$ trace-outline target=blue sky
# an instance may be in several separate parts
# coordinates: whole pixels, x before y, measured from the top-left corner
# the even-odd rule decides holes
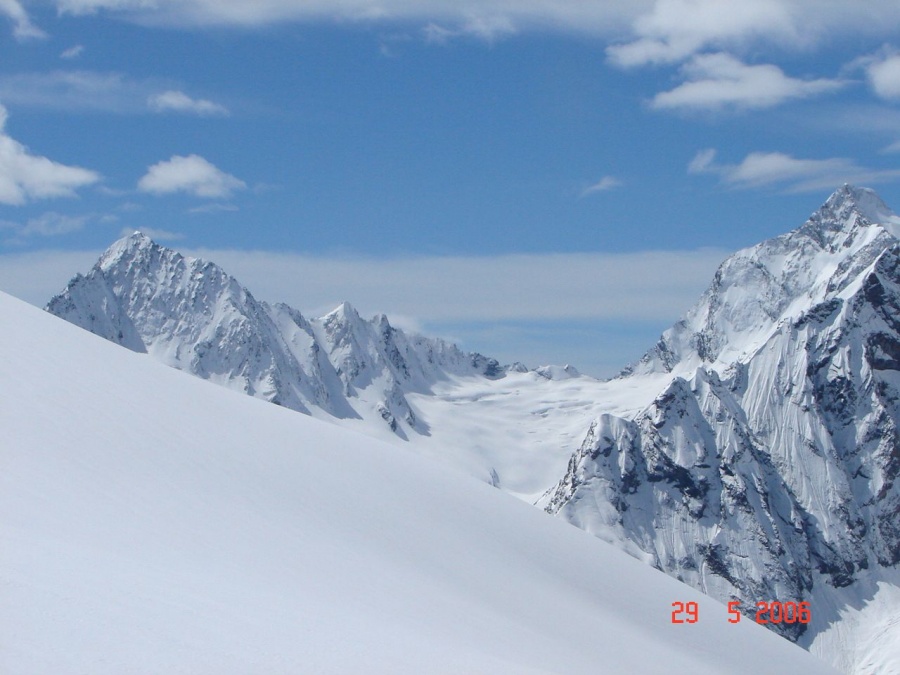
[[[505,361],[572,363],[586,372],[606,376],[637,357],[702,293],[717,264],[727,253],[796,227],[843,181],[875,187],[888,204],[900,208],[900,2],[796,0],[648,0],[644,2],[364,0],[329,1],[139,0],[0,1],[0,135],[0,288],[40,305],[125,231],[143,229],[162,243],[218,261],[264,299],[285,301],[314,316],[347,299],[365,314],[384,311],[401,325],[448,337]]]

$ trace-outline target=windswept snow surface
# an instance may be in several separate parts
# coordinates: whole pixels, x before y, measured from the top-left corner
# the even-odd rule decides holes
[[[843,672],[865,675],[892,675],[900,672],[900,620],[897,609],[900,605],[900,570],[881,570],[876,576],[865,572],[854,585],[844,589],[835,589],[829,599],[831,607],[814,615],[811,633],[814,639],[802,638],[799,643],[824,660],[835,665]]]
[[[0,672],[17,674],[120,673],[616,673],[758,673],[763,664],[783,672],[823,675],[832,671],[808,653],[747,620],[729,625],[724,607],[587,534],[464,475],[403,450],[180,373],[0,294],[0,530]],[[670,623],[672,601],[698,601],[701,620],[695,624]]]

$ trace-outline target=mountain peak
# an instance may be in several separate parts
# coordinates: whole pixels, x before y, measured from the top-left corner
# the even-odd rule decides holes
[[[114,242],[101,256],[97,263],[101,269],[108,269],[112,267],[124,258],[132,258],[137,256],[140,252],[149,251],[160,248],[152,239],[136,229],[133,233]]]
[[[810,217],[810,222],[822,229],[830,231],[843,230],[856,224],[861,216],[868,224],[879,224],[895,236],[900,235],[900,220],[873,189],[862,187],[858,187],[845,183],[832,194],[820,208]]]
[[[357,311],[348,301],[344,301],[336,308],[323,317],[326,321],[330,318],[335,318],[343,320],[348,320],[352,319],[359,320],[360,317]]]

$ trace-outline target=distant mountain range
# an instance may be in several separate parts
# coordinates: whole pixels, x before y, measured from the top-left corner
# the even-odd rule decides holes
[[[387,433],[542,507],[723,602],[738,600],[749,617],[756,616],[757,602],[811,602],[813,622],[769,625],[850,673],[862,673],[871,662],[900,673],[900,609],[896,571],[900,555],[900,221],[871,190],[843,186],[798,229],[728,257],[697,304],[639,361],[610,382],[598,382],[571,369],[504,366],[480,354],[467,354],[445,341],[404,334],[382,316],[364,321],[347,303],[321,319],[308,320],[288,306],[263,304],[217,266],[161,247],[137,233],[114,244],[86,276],[78,276],[46,306],[50,312],[112,341],[199,376],[308,414],[376,434]]]
[[[113,243],[87,275],[75,277],[47,306],[49,312],[134,351],[145,352],[169,365],[288,408],[309,414],[314,411],[338,418],[379,418],[403,439],[410,433],[427,434],[427,425],[416,417],[406,399],[407,392],[428,392],[435,382],[453,375],[474,375],[490,378],[501,377],[507,369],[479,354],[466,354],[447,341],[406,334],[392,326],[384,314],[365,321],[348,302],[323,317],[309,320],[287,305],[261,302],[217,265],[161,247],[139,232]]]

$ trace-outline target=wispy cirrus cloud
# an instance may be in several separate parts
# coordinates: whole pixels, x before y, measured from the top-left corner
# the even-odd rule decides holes
[[[0,75],[0,101],[24,107],[44,108],[66,111],[78,110],[121,113],[172,112],[206,116],[224,116],[229,114],[228,108],[207,99],[195,98],[163,81],[151,80],[135,80],[121,73],[86,70],[57,70],[48,72],[34,72]]]
[[[81,231],[90,222],[103,219],[93,214],[70,215],[51,211],[23,221],[0,220],[0,235],[4,244],[13,246],[25,244],[28,239],[55,237]]]
[[[833,188],[844,183],[871,184],[900,180],[900,169],[873,169],[861,166],[849,158],[802,159],[778,152],[754,152],[747,155],[739,164],[721,164],[716,161],[716,150],[706,149],[697,153],[687,167],[690,174],[712,174],[717,176],[724,185],[739,189],[778,187],[792,193],[807,192]]]
[[[863,32],[872,35],[893,35],[900,26],[900,5],[882,0],[856,0],[852,3],[815,0],[756,0],[749,2],[718,0],[607,0],[587,3],[582,0],[532,0],[523,3],[504,0],[272,0],[156,0],[51,0],[59,13],[78,15],[106,12],[149,25],[174,25],[193,28],[214,25],[254,26],[290,22],[316,21],[368,23],[415,22],[438,28],[429,34],[440,39],[462,34],[479,35],[490,40],[502,35],[530,31],[565,31],[616,39],[607,52],[611,61],[624,66],[677,62],[706,49],[732,49],[758,43],[775,44],[787,49],[804,48],[821,44],[829,37]],[[19,0],[0,0],[0,10],[14,20],[18,32],[36,31]]]
[[[130,80],[120,73],[79,70],[58,70],[50,72],[6,74],[0,77],[0,99],[12,105],[63,110],[97,110],[123,112],[138,110],[145,106],[146,95],[141,84]]]
[[[224,172],[201,156],[193,154],[188,156],[173,155],[169,160],[162,161],[149,167],[146,174],[139,180],[138,187],[140,191],[158,195],[169,194],[181,192],[204,198],[220,199],[229,197],[234,191],[246,189],[246,183],[232,175]]]
[[[453,32],[492,38],[504,33],[546,27],[609,35],[623,29],[643,10],[652,3],[648,0],[610,0],[600,3],[587,3],[576,0],[537,0],[525,3],[512,3],[500,0],[344,0],[338,3],[328,0],[220,0],[214,3],[203,0],[164,0],[152,4],[141,0],[56,0],[59,12],[74,14],[85,14],[100,11],[115,12],[143,22],[192,26],[215,25],[238,25],[249,26],[300,21],[377,22],[400,22],[419,21],[424,25],[433,24]]]
[[[140,230],[145,235],[158,242],[184,240],[185,234],[168,230],[155,228],[141,227]],[[130,235],[135,231],[134,228],[125,227],[120,232],[120,237],[126,237]]]
[[[656,94],[652,101],[652,107],[659,109],[720,109],[725,107],[744,108],[766,108],[775,106],[792,99],[806,98],[836,91],[845,85],[843,81],[830,79],[807,80],[789,77],[779,67],[770,64],[748,65],[728,54],[716,53],[695,56],[680,69],[686,81],[672,90]]]
[[[168,90],[161,93],[152,95],[147,100],[149,107],[156,112],[177,112],[193,114],[201,116],[226,116],[230,113],[227,108],[217,103],[204,99],[198,99],[192,98],[183,92],[176,90]]]
[[[459,37],[473,37],[487,41],[492,42],[500,38],[515,34],[517,30],[510,18],[498,15],[489,15],[483,16],[472,15],[449,27],[431,21],[424,27],[423,32],[427,42],[442,44]]]
[[[598,181],[586,187],[581,191],[580,196],[582,197],[601,192],[605,192],[621,186],[623,182],[616,177],[609,175],[604,176]]]
[[[78,189],[97,183],[101,178],[98,173],[81,167],[64,165],[43,156],[32,154],[27,147],[10,137],[5,131],[7,115],[6,109],[0,104],[0,203],[11,205],[22,205],[30,201],[60,197],[74,197]]]
[[[17,0],[0,0],[0,15],[6,16],[13,24],[14,37],[19,40],[26,40],[46,37],[46,33],[32,23],[22,4]]]
[[[239,211],[239,209],[236,205],[227,203],[214,202],[212,203],[204,204],[188,209],[188,213],[195,214],[220,213]]]
[[[66,60],[72,60],[78,58],[84,51],[84,45],[78,44],[67,49],[60,53],[60,58]]]

